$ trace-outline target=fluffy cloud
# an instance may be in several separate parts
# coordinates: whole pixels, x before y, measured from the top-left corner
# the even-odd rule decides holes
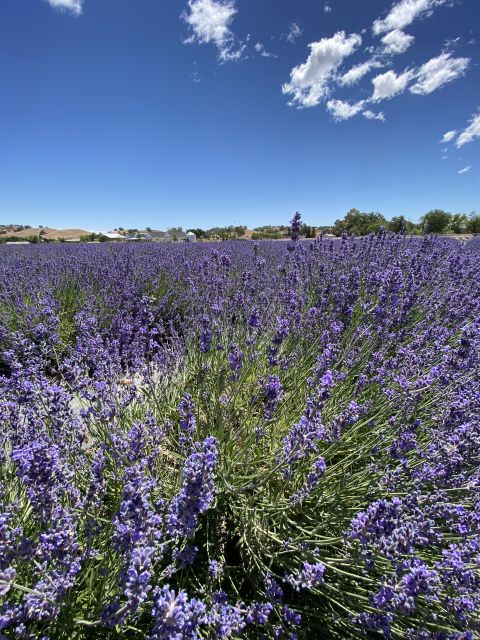
[[[412,72],[408,70],[398,76],[393,70],[390,70],[373,78],[372,81],[374,89],[371,99],[372,102],[378,102],[387,99],[389,99],[405,91],[406,88],[412,76]]]
[[[285,37],[287,41],[291,43],[292,44],[294,44],[297,38],[301,36],[302,32],[302,30],[298,24],[294,22],[292,22],[289,27],[289,31]]]
[[[83,0],[46,0],[52,7],[56,9],[68,11],[77,16],[81,14],[82,10]]]
[[[189,11],[182,12],[182,17],[191,29],[192,35],[184,42],[204,44],[211,43],[217,47],[219,54],[219,58],[222,62],[240,59],[246,46],[238,42],[229,28],[237,11],[233,0],[188,0]]]
[[[377,68],[383,66],[382,63],[374,59],[372,59],[363,63],[356,65],[350,69],[338,79],[339,84],[343,86],[352,86],[357,83],[373,68]]]
[[[391,55],[398,55],[404,53],[411,45],[415,40],[414,36],[408,35],[399,29],[395,29],[385,35],[381,40],[384,45],[383,53]]]
[[[256,43],[254,46],[255,51],[261,55],[262,57],[271,58],[275,58],[279,57],[277,55],[267,51],[262,43]]]
[[[332,12],[332,8],[327,1],[324,5],[323,9],[325,13],[330,13]]]
[[[329,38],[325,38],[309,44],[310,52],[306,62],[293,68],[290,73],[290,81],[281,86],[283,93],[293,96],[290,104],[296,104],[301,107],[310,107],[318,105],[321,100],[329,94],[330,90],[329,85],[336,71],[346,57],[352,54],[362,41],[361,35],[355,34],[347,35],[342,31]]]
[[[377,35],[397,29],[402,29],[408,26],[417,18],[423,15],[429,16],[436,7],[446,4],[447,0],[401,0],[394,4],[385,18],[376,20],[373,25],[373,33]]]
[[[456,147],[459,148],[475,139],[480,137],[480,114],[473,117],[469,124],[466,128],[458,137],[455,143]]]
[[[456,130],[453,130],[446,132],[443,136],[440,142],[443,143],[447,143],[451,141],[455,136],[457,132]]]
[[[462,175],[467,173],[471,170],[471,166],[466,166],[466,167],[458,171],[458,174]]]
[[[339,100],[331,100],[327,102],[327,109],[333,116],[336,121],[346,120],[354,116],[361,111],[364,105],[365,101],[360,101],[354,104],[351,104],[345,101]]]
[[[470,58],[452,58],[450,53],[443,52],[440,56],[433,58],[421,66],[415,73],[416,79],[416,83],[410,87],[410,91],[415,94],[422,95],[426,95],[436,90],[442,86],[465,74],[470,62]]]
[[[376,113],[370,110],[366,110],[362,112],[362,115],[366,118],[372,120],[378,120],[384,122],[385,120],[385,116],[383,112]]]

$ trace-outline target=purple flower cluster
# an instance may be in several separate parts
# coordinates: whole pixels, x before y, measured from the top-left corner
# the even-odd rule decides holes
[[[409,640],[472,640],[480,635],[480,253],[451,239],[382,233],[365,237],[300,241],[301,219],[297,213],[291,223],[291,242],[230,242],[211,244],[0,247],[0,637],[20,640],[126,636],[174,640],[209,638],[405,638]]]

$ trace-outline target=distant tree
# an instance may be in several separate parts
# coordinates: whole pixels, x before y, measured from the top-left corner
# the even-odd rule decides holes
[[[407,233],[407,222],[406,218],[402,215],[391,218],[387,226],[388,230],[395,233]]]
[[[39,234],[40,236],[44,236],[46,235],[46,231],[42,228],[42,229]]]
[[[145,229],[147,232],[151,232],[152,231],[151,227],[147,226]]]
[[[380,227],[387,225],[387,221],[383,215],[377,212],[363,213],[354,208],[349,211],[343,220],[336,220],[333,229],[333,233],[338,236],[341,236],[344,231],[350,234],[354,233],[358,236],[362,236],[377,232]]]
[[[303,224],[300,231],[300,235],[303,236],[307,238],[314,238],[315,236],[315,228],[305,224]]]
[[[122,227],[118,227],[118,231],[124,231],[124,228]]]
[[[480,234],[480,214],[478,214],[474,212],[472,212],[469,217],[468,219],[467,226],[466,228],[467,232],[474,234]]]
[[[457,213],[452,215],[451,220],[450,227],[454,234],[458,234],[465,233],[468,223],[468,216],[465,214]]]
[[[437,210],[432,210],[427,213],[421,218],[421,222],[425,233],[444,233],[449,225],[451,220],[451,214],[442,210],[435,209]]]
[[[252,233],[251,239],[253,240],[272,239],[270,240],[280,239],[285,236],[283,236],[280,232],[257,232],[257,231]]]

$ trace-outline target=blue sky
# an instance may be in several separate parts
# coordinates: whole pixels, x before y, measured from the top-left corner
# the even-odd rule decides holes
[[[118,226],[163,228],[174,225],[211,227],[217,225],[286,223],[297,208],[309,224],[330,224],[352,207],[392,216],[403,213],[415,221],[430,208],[469,212],[480,207],[480,1],[472,0],[222,0],[0,0],[0,222],[105,230]]]

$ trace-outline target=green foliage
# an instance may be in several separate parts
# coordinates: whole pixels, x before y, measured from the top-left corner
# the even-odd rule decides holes
[[[227,227],[215,227],[211,229],[207,232],[207,237],[213,239],[219,239],[223,240],[236,239],[242,236],[246,232],[246,227],[241,225],[237,226],[231,225]]]
[[[450,228],[453,233],[458,234],[465,233],[467,229],[468,219],[467,214],[457,213],[451,216]]]
[[[275,240],[280,239],[285,236],[278,232],[253,232],[251,236],[252,240],[257,240],[268,239]]]
[[[473,212],[469,217],[467,223],[467,230],[469,233],[478,234],[480,233],[480,214],[475,213]]]
[[[450,223],[452,218],[451,214],[442,210],[436,209],[428,212],[420,219],[425,233],[445,233]]]
[[[110,241],[108,237],[102,234],[98,234],[92,233],[91,234],[83,235],[80,238],[80,242],[105,242]]]
[[[315,227],[304,224],[303,224],[300,231],[300,235],[305,237],[308,238],[315,238],[316,234],[315,231]]]
[[[387,221],[383,215],[377,212],[365,213],[361,212],[357,209],[353,208],[348,212],[343,220],[336,220],[333,229],[333,233],[337,236],[341,236],[344,231],[349,234],[353,233],[358,236],[362,236],[377,232],[381,226],[387,226]]]

